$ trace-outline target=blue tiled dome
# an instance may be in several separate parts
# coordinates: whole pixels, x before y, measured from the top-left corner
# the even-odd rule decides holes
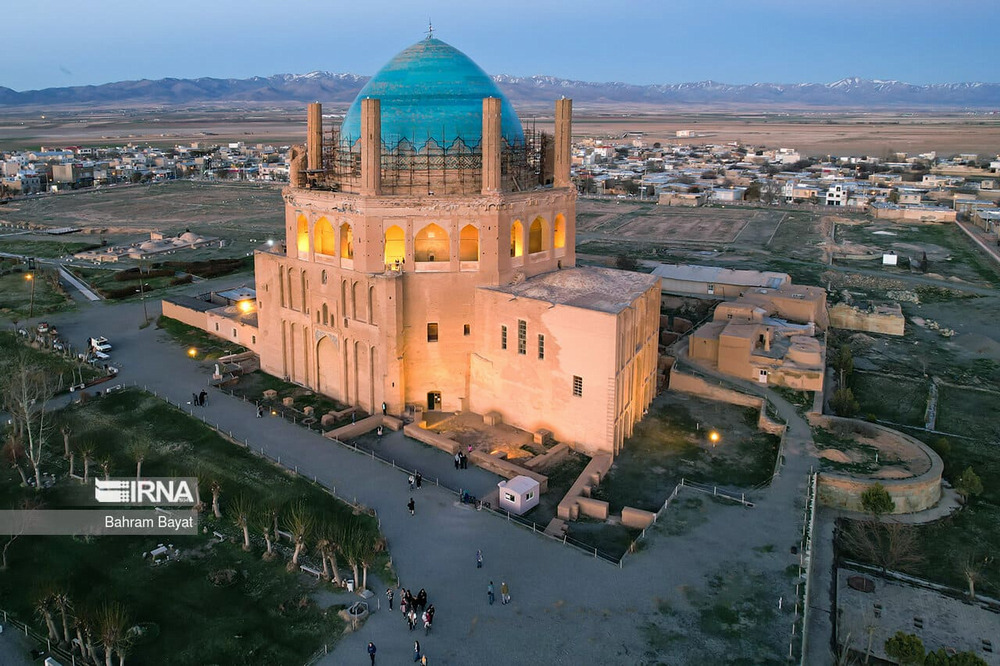
[[[471,145],[480,142],[482,134],[482,98],[497,97],[502,100],[502,135],[508,143],[524,141],[521,123],[511,104],[488,75],[465,54],[437,38],[429,37],[404,50],[387,63],[363,88],[348,110],[341,128],[342,140],[353,143],[360,137],[361,99],[380,98],[382,140],[393,144],[402,139],[410,140],[419,150],[431,139],[444,146],[451,145],[457,137]]]

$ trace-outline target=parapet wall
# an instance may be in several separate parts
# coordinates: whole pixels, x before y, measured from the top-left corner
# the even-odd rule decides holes
[[[771,419],[766,413],[764,406],[765,402],[762,397],[750,395],[709,382],[704,379],[682,372],[675,363],[670,370],[670,389],[709,399],[737,405],[756,408],[759,412],[757,427],[764,432],[780,436],[784,434],[786,426]]]

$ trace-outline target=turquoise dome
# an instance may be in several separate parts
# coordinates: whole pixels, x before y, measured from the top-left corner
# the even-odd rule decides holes
[[[510,102],[486,73],[462,52],[436,38],[428,37],[397,54],[365,85],[348,110],[341,128],[341,140],[352,144],[360,138],[361,100],[367,98],[379,98],[381,103],[381,128],[383,141],[391,145],[404,138],[420,149],[431,139],[444,146],[449,146],[459,137],[468,145],[478,144],[482,136],[482,101],[484,97],[496,97],[502,100],[501,134],[508,143],[524,141],[522,125]]]

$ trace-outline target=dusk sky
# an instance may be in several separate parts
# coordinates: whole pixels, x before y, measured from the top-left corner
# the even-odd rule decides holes
[[[274,0],[99,0],[90,2],[51,0],[40,3],[12,3],[4,9],[4,65],[0,73],[0,86],[22,90],[138,79],[215,77],[232,78],[323,70],[371,75],[396,53],[424,36],[429,17],[433,22],[436,36],[466,52],[490,74],[545,75],[589,81],[621,81],[640,84],[713,80],[729,83],[776,82],[829,82],[851,76],[929,83],[972,81],[1000,82],[999,0],[841,0],[823,3],[782,0],[547,0],[508,0],[487,3],[477,0],[388,0],[278,2]]]

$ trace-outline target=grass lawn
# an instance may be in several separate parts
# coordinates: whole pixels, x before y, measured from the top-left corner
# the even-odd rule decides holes
[[[626,506],[653,511],[658,510],[682,477],[692,481],[735,487],[750,487],[768,480],[772,474],[780,442],[779,437],[760,432],[756,428],[757,410],[671,393],[657,397],[647,417],[640,422],[593,496],[609,502],[612,514]],[[706,436],[713,428],[721,434],[721,440],[714,447]]]
[[[149,447],[143,466],[143,476],[199,476],[202,499],[210,499],[209,482],[220,482],[223,519],[216,521],[209,512],[200,518],[207,535],[167,537],[21,537],[9,548],[10,570],[0,573],[0,594],[5,608],[44,631],[31,606],[42,593],[55,587],[67,590],[78,608],[87,609],[109,600],[125,603],[132,622],[154,623],[159,634],[147,642],[135,645],[128,656],[132,663],[163,663],[162,655],[170,655],[170,664],[299,664],[324,643],[334,642],[343,628],[334,608],[323,610],[309,596],[319,583],[303,575],[286,573],[283,558],[263,562],[259,545],[246,554],[233,542],[213,543],[210,532],[238,533],[226,513],[236,497],[245,495],[258,506],[276,506],[284,516],[290,503],[301,502],[319,519],[353,523],[377,531],[374,519],[355,512],[312,483],[288,473],[230,443],[198,421],[140,390],[127,390],[60,411],[59,420],[73,426],[72,442],[93,444],[95,461],[109,460],[112,475],[131,475],[136,466],[128,452],[132,446]],[[54,453],[47,467],[61,480],[41,495],[49,507],[76,506],[90,488],[64,476],[66,462]],[[180,559],[153,567],[141,554],[168,540],[183,552]],[[17,487],[17,474],[5,468],[0,485],[7,506],[31,491]],[[236,576],[230,585],[215,585],[209,576],[230,569]],[[374,564],[372,573],[392,573]],[[378,559],[384,566],[387,554]]]
[[[908,425],[923,426],[928,394],[928,382],[917,379],[905,379],[887,376],[878,373],[854,372],[849,382],[855,397],[860,405],[860,415],[872,415],[877,419]]]
[[[524,517],[545,527],[557,514],[557,508],[559,503],[590,461],[588,457],[570,450],[565,457],[554,464],[545,468],[536,470],[548,476],[548,491],[540,495],[538,505],[527,512]]]
[[[79,364],[60,355],[59,353],[41,349],[36,349],[25,343],[23,339],[8,331],[0,331],[0,357],[7,357],[23,350],[29,354],[32,362],[45,369],[53,379],[56,392],[66,390],[75,382],[79,382],[81,377],[84,383],[96,379],[104,374],[103,370],[99,370],[88,364]]]
[[[0,238],[0,252],[15,254],[32,257],[40,257],[51,258],[60,257],[100,247],[99,243],[59,240],[48,241],[19,239],[15,237],[10,239]]]
[[[813,438],[817,447],[833,449],[844,452],[848,452],[861,459],[850,462],[841,462],[824,458],[820,460],[821,468],[828,471],[862,475],[871,474],[877,471],[879,466],[876,460],[878,449],[871,445],[860,443],[849,435],[842,436],[821,427],[816,427],[813,432]]]
[[[120,271],[96,268],[90,268],[68,267],[69,270],[107,298],[111,298],[116,291],[127,291],[131,294],[122,298],[141,298],[138,272],[131,274],[131,280],[116,280],[115,277]],[[177,277],[172,275],[168,276],[147,277],[143,280],[144,290],[147,295],[154,291],[168,287]]]
[[[56,272],[49,269],[40,269],[32,272],[34,280],[26,280],[26,272],[14,272],[0,276],[0,312],[12,319],[27,319],[30,313],[36,317],[65,309],[74,303],[59,284]],[[32,285],[35,293],[32,298]]]
[[[213,360],[225,355],[247,351],[244,347],[231,343],[226,342],[200,329],[195,328],[177,320],[161,315],[156,322],[157,328],[163,330],[176,342],[188,349],[195,349],[195,355],[189,357],[197,360]]]
[[[1000,446],[1000,418],[995,417],[995,411],[1000,401],[1000,396],[993,392],[957,388],[946,385],[939,385],[939,391],[936,429],[945,432],[949,432],[974,438],[994,447]]]

